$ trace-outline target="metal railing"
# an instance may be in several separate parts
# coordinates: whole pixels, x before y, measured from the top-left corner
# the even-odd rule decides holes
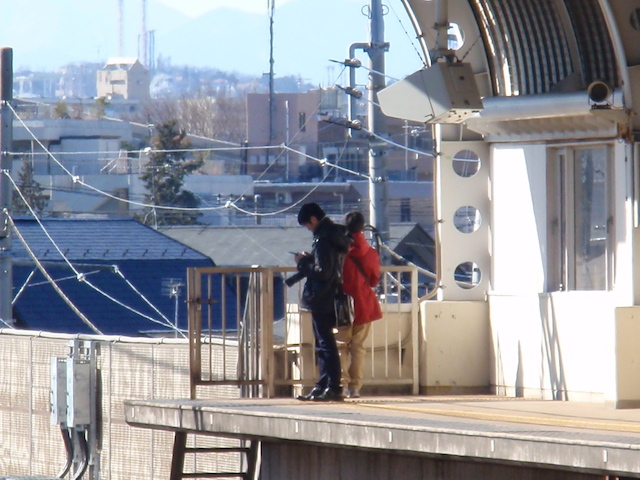
[[[294,395],[304,387],[313,385],[317,374],[315,364],[315,346],[310,314],[299,309],[298,304],[304,280],[291,287],[284,285],[284,279],[296,271],[293,267],[214,268],[189,268],[188,277],[190,387],[191,399],[200,397],[200,390],[208,386],[231,385],[240,387],[242,397],[269,397]],[[418,368],[418,272],[414,267],[382,266],[383,275],[378,289],[383,312],[383,319],[373,322],[366,344],[367,358],[363,383],[381,388],[403,386],[416,395],[419,387]]]

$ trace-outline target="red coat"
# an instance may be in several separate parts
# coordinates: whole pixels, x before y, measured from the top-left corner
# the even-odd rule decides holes
[[[376,294],[372,286],[377,285],[380,279],[380,262],[378,252],[368,244],[362,232],[352,234],[354,241],[344,261],[343,276],[343,290],[354,298],[354,325],[364,324],[382,318],[382,311]],[[358,259],[367,277],[362,274],[353,259]]]

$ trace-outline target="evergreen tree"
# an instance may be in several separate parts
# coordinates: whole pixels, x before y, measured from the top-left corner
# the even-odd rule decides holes
[[[34,179],[33,167],[31,163],[28,159],[23,159],[22,169],[18,173],[18,180],[16,183],[27,203],[24,202],[18,192],[14,190],[12,196],[12,212],[16,215],[23,215],[31,212],[30,211],[27,204],[33,209],[36,215],[40,216],[47,204],[49,199],[48,195],[43,194],[43,189],[39,183]]]
[[[145,187],[149,193],[146,197],[146,203],[166,207],[195,208],[200,202],[191,191],[183,189],[184,177],[200,168],[204,162],[199,158],[187,159],[185,150],[189,148],[190,144],[185,132],[179,129],[176,120],[170,120],[156,127],[158,133],[151,140],[151,151],[145,173],[139,177],[145,182]],[[141,220],[146,224],[159,225],[186,225],[195,224],[201,213],[196,211],[185,211],[149,208]]]
[[[69,119],[70,117],[68,106],[66,102],[65,101],[61,101],[56,104],[53,112],[53,116],[54,118],[65,119]]]

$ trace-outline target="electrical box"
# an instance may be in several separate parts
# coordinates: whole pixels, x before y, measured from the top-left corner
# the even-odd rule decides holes
[[[455,63],[436,62],[432,66],[417,71],[402,80],[392,84],[378,93],[378,101],[384,114],[388,116],[424,123],[458,124],[481,111],[483,107],[481,99],[470,64],[461,62]]]
[[[50,400],[51,425],[59,425],[66,422],[67,413],[66,394],[66,386],[67,382],[66,375],[66,358],[51,357],[51,361]]]
[[[89,425],[91,422],[91,364],[87,361],[69,358],[66,365],[67,389],[67,425],[70,427],[76,427],[82,425]]]

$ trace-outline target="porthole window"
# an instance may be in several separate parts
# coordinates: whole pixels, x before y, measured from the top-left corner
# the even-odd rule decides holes
[[[476,153],[470,150],[462,150],[454,155],[452,162],[452,167],[456,174],[464,178],[468,178],[474,176],[479,171],[481,164],[480,159]]]
[[[462,263],[457,266],[454,272],[454,278],[457,285],[464,289],[471,289],[477,286],[481,280],[481,271],[478,265],[474,262],[467,261]]]
[[[472,206],[464,206],[457,209],[454,215],[453,223],[457,230],[462,233],[472,233],[476,231],[480,228],[482,221],[481,215],[478,209]]]

